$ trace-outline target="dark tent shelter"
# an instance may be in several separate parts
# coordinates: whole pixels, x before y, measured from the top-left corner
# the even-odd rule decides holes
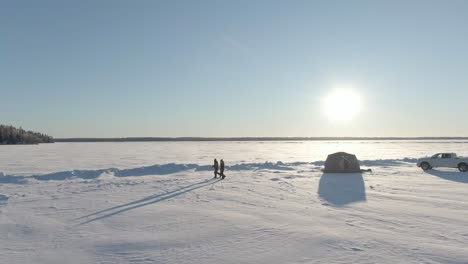
[[[354,173],[361,172],[360,166],[357,157],[353,154],[342,152],[338,152],[333,154],[329,154],[325,162],[324,173]]]

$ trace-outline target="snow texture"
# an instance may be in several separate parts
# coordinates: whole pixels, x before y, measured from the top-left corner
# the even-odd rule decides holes
[[[0,202],[8,200],[8,197],[4,195],[0,194]]]
[[[448,142],[383,141],[379,142],[280,142],[114,143],[66,143],[32,146],[0,147],[0,237],[0,263],[467,263],[468,220],[468,174],[452,169],[423,171],[415,166],[416,158],[442,151],[468,154],[468,142]],[[356,154],[364,168],[372,168],[372,173],[330,174],[321,172],[323,161],[329,153],[340,150]],[[226,160],[226,180],[212,179],[211,163],[214,157]]]

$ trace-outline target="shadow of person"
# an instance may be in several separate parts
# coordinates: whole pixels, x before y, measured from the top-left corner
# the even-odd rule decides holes
[[[208,179],[188,186],[182,187],[178,189],[162,194],[154,195],[150,196],[134,201],[124,204],[105,209],[100,211],[83,216],[74,220],[86,219],[84,218],[95,217],[79,224],[80,225],[88,224],[92,222],[110,217],[128,211],[160,202],[182,195],[186,193],[190,192],[221,181],[221,179]]]
[[[447,180],[463,183],[468,183],[468,173],[465,172],[465,173],[457,171],[445,171],[435,170],[431,169],[431,170],[424,171],[428,174],[430,174],[441,178]]]
[[[367,200],[366,197],[364,181],[361,173],[325,173],[321,176],[319,184],[318,193],[320,198],[330,205],[338,207],[342,207],[352,203],[359,202],[364,202]]]

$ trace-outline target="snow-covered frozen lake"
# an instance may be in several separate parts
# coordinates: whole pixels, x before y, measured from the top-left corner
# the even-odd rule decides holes
[[[75,143],[61,143],[26,146],[0,146],[0,263],[262,263],[468,263],[468,173],[462,173],[455,169],[441,169],[424,172],[415,166],[416,158],[439,152],[455,152],[468,157],[468,141],[440,141],[414,140],[409,141],[207,142]],[[363,167],[372,169],[372,173],[356,174],[327,174],[320,170],[327,155],[337,151],[347,151],[357,155]],[[214,157],[225,159],[227,179],[221,181],[212,179],[211,163]]]
[[[360,160],[394,159],[415,158],[431,155],[435,152],[454,152],[468,156],[468,141],[460,140],[444,141],[409,140],[405,141],[314,141],[266,142],[132,142],[110,143],[63,143],[11,146],[0,146],[0,171],[6,174],[21,175],[39,174],[71,170],[90,170],[112,168],[126,169],[167,163],[208,165],[212,163],[213,158],[223,158],[228,165],[247,163],[275,162],[279,161],[287,163],[321,161],[325,160],[328,154],[340,151],[344,151],[356,154]]]

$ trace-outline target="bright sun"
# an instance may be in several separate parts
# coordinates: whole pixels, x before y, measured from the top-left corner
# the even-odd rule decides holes
[[[361,99],[358,94],[351,90],[338,90],[327,96],[324,100],[323,109],[326,115],[333,121],[345,122],[353,120],[356,115],[360,112],[361,108]]]

